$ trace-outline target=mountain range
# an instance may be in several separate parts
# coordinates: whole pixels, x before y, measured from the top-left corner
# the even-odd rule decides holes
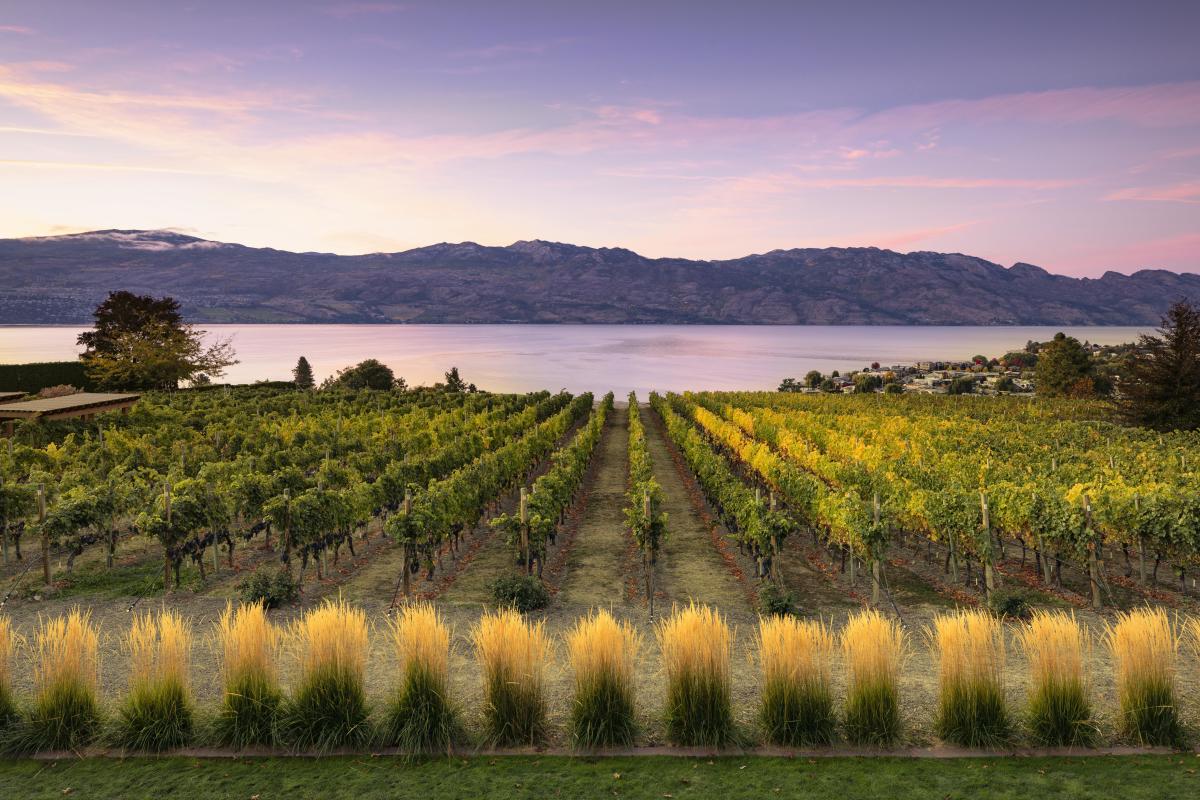
[[[167,230],[107,230],[59,236],[0,240],[0,324],[89,324],[92,310],[111,289],[176,297],[188,318],[196,322],[792,324],[877,325],[1152,325],[1177,298],[1200,300],[1200,275],[1145,269],[1130,275],[1108,272],[1098,279],[1061,276],[1024,262],[1007,267],[968,255],[861,248],[789,249],[719,261],[645,257],[623,248],[594,248],[537,240],[501,247],[445,243],[399,252],[349,256],[314,252],[299,253],[212,241]]]

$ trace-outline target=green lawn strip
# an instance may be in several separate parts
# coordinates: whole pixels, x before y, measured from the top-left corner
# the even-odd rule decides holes
[[[727,757],[707,759],[663,756],[595,758],[554,756],[479,756],[408,763],[392,757],[245,759],[142,758],[125,760],[93,759],[54,762],[0,761],[0,797],[31,799],[43,798],[238,798],[259,800],[321,798],[418,798],[425,800],[486,797],[492,800],[511,798],[740,798],[803,797],[854,800],[858,798],[927,798],[977,800],[1042,797],[1138,800],[1195,796],[1200,787],[1200,757],[1190,754],[1043,758],[819,758]]]

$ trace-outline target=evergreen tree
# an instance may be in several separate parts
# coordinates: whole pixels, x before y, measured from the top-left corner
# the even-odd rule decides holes
[[[1091,396],[1097,392],[1092,358],[1079,341],[1060,332],[1040,348],[1035,373],[1036,391],[1039,396]]]
[[[296,365],[292,372],[295,385],[298,389],[305,390],[311,390],[315,384],[312,368],[307,360],[304,356],[300,356]]]
[[[1125,416],[1131,423],[1160,430],[1194,430],[1200,427],[1200,310],[1185,301],[1179,301],[1172,306],[1163,320],[1157,336],[1143,335],[1135,352],[1130,358],[1128,379],[1121,384],[1122,408]]]

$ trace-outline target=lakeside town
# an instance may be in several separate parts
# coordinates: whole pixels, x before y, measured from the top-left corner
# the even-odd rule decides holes
[[[887,393],[1009,395],[1034,394],[1042,386],[1041,393],[1077,397],[1104,396],[1115,392],[1127,361],[1137,348],[1137,344],[1099,345],[1060,334],[1048,342],[1029,341],[1023,349],[1008,352],[998,358],[978,354],[968,361],[920,361],[912,364],[882,365],[877,361],[857,371],[822,373],[813,369],[800,379],[786,377],[777,388],[782,392],[815,393]]]

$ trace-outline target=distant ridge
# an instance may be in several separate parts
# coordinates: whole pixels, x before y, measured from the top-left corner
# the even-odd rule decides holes
[[[0,324],[76,324],[90,322],[90,312],[110,289],[174,295],[197,322],[793,324],[916,325],[1151,325],[1180,296],[1200,300],[1200,275],[1146,269],[1130,275],[1108,272],[1098,279],[1066,277],[1023,262],[1008,268],[968,255],[927,252],[900,253],[874,248],[790,249],[720,261],[646,258],[624,248],[593,248],[538,240],[517,242],[506,247],[443,243],[401,252],[352,256],[292,252],[211,241],[171,231],[107,230],[59,236],[0,240]]]

